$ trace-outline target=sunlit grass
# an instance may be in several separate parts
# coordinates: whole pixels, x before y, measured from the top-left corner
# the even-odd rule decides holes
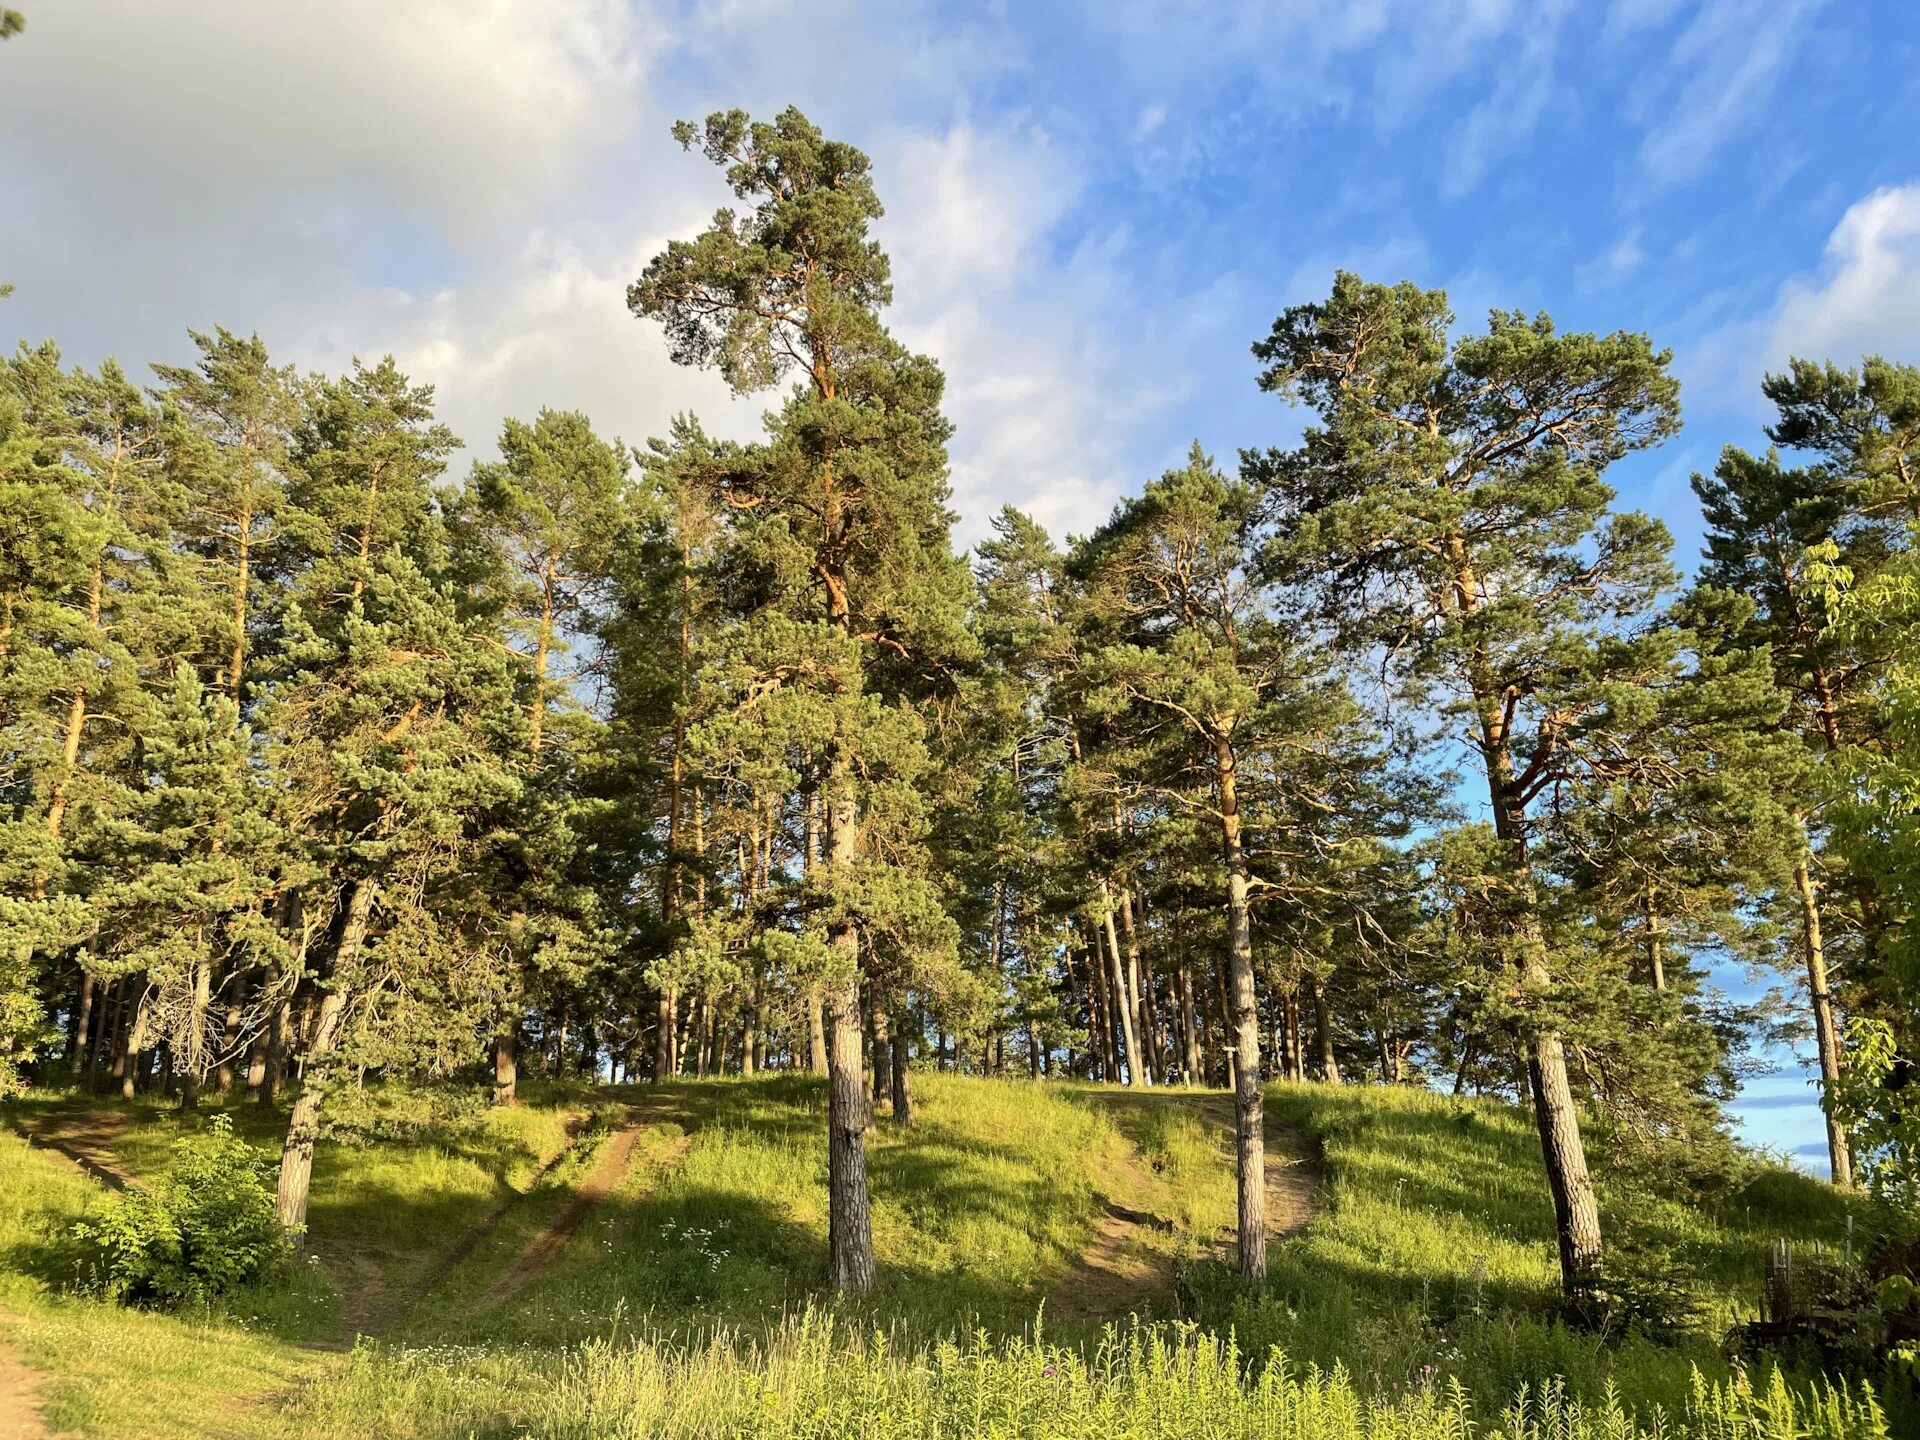
[[[823,1084],[812,1076],[777,1076],[615,1090],[529,1086],[522,1107],[494,1111],[473,1095],[370,1086],[345,1106],[316,1160],[311,1241],[328,1266],[198,1317],[138,1314],[59,1290],[73,1276],[65,1229],[101,1189],[65,1163],[0,1134],[0,1295],[12,1344],[50,1375],[51,1419],[78,1434],[114,1436],[820,1436],[1274,1436],[1457,1440],[1468,1418],[1482,1435],[1639,1440],[1639,1436],[1873,1436],[1876,1414],[1806,1375],[1758,1373],[1749,1397],[1717,1344],[1729,1318],[1752,1309],[1767,1244],[1777,1235],[1844,1245],[1848,1207],[1828,1186],[1762,1168],[1725,1192],[1694,1193],[1673,1173],[1609,1167],[1605,1136],[1594,1144],[1610,1242],[1685,1267],[1704,1305],[1692,1330],[1658,1339],[1577,1332],[1554,1319],[1556,1265],[1536,1138],[1524,1111],[1408,1090],[1275,1086],[1270,1110],[1322,1149],[1325,1186],[1307,1233],[1273,1251],[1267,1292],[1250,1298],[1213,1254],[1234,1209],[1226,1096],[916,1076],[919,1125],[907,1132],[880,1119],[869,1140],[879,1285],[864,1302],[822,1305],[826,1236]],[[1179,1292],[1199,1331],[1147,1330],[1114,1338],[1036,1318],[1112,1202],[1175,1224],[1190,1258]],[[600,1162],[625,1106],[646,1121],[623,1179],[549,1267],[516,1292],[501,1279]],[[192,1118],[118,1101],[117,1161],[150,1175]],[[349,1314],[389,1337],[340,1355],[288,1344],[342,1333],[325,1275],[362,1290]],[[257,1143],[277,1142],[279,1117],[242,1106],[234,1112]],[[29,1101],[42,1111],[77,1102],[57,1093]],[[497,1221],[455,1264],[453,1247]],[[1528,1414],[1506,1413],[1524,1388]]]

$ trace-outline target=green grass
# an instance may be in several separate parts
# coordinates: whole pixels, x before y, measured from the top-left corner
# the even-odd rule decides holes
[[[878,1123],[869,1141],[879,1285],[864,1302],[822,1307],[816,1288],[825,1263],[824,1087],[813,1077],[784,1075],[616,1090],[530,1086],[520,1108],[492,1111],[474,1094],[370,1086],[341,1105],[316,1160],[311,1241],[325,1259],[273,1294],[240,1296],[201,1316],[142,1315],[62,1292],[73,1254],[62,1237],[100,1188],[63,1163],[0,1135],[0,1331],[50,1376],[51,1420],[79,1434],[109,1436],[823,1436],[1275,1436],[1461,1440],[1467,1419],[1486,1437],[1632,1440],[1652,1432],[1736,1440],[1880,1434],[1878,1413],[1798,1370],[1741,1377],[1722,1356],[1717,1336],[1756,1301],[1765,1248],[1776,1237],[1844,1244],[1849,1206],[1824,1184],[1756,1166],[1731,1188],[1697,1185],[1668,1166],[1649,1184],[1600,1137],[1594,1147],[1611,1245],[1690,1278],[1702,1305],[1698,1323],[1676,1335],[1588,1335],[1554,1319],[1555,1263],[1535,1136],[1523,1111],[1407,1090],[1275,1086],[1270,1108],[1321,1148],[1326,1185],[1308,1232],[1273,1251],[1268,1291],[1248,1298],[1212,1254],[1234,1208],[1225,1097],[916,1076],[917,1127]],[[1077,1328],[1035,1318],[1114,1202],[1171,1222],[1186,1327]],[[572,1202],[628,1105],[648,1121],[623,1180],[544,1273],[497,1305],[517,1255]],[[74,1107],[121,1116],[116,1159],[151,1175],[188,1120],[164,1110],[44,1093],[11,1108],[45,1118]],[[300,1347],[357,1328],[384,1335],[344,1355]],[[243,1107],[235,1118],[256,1141],[277,1140],[277,1117]]]
[[[814,1294],[826,1263],[824,1085],[811,1076],[773,1076],[628,1092],[679,1114],[643,1140],[626,1183],[590,1219],[560,1262],[511,1306],[489,1314],[461,1313],[460,1299],[475,1292],[477,1277],[455,1277],[449,1295],[422,1315],[451,1340],[558,1345],[604,1334],[615,1324],[641,1322],[683,1334],[726,1328],[769,1331]],[[903,1132],[882,1119],[870,1136],[868,1154],[879,1284],[857,1313],[867,1323],[922,1336],[975,1326],[1012,1334],[1031,1324],[1045,1295],[1083,1246],[1091,1217],[1127,1152],[1113,1125],[1072,1098],[1020,1082],[972,1081],[930,1074],[916,1077],[916,1126]],[[677,1163],[662,1166],[657,1158],[687,1131],[692,1135]],[[475,1266],[499,1268],[504,1244]]]
[[[1836,1246],[1846,1243],[1850,1202],[1829,1186],[1790,1172],[1752,1166],[1741,1180],[1705,1188],[1670,1161],[1652,1175],[1607,1161],[1618,1152],[1595,1136],[1596,1175],[1609,1245],[1643,1273],[1684,1278],[1699,1307],[1695,1322],[1674,1333],[1596,1335],[1569,1327],[1556,1318],[1558,1270],[1551,1210],[1541,1175],[1537,1135],[1526,1112],[1505,1104],[1457,1099],[1415,1089],[1278,1085],[1269,1092],[1269,1110],[1314,1138],[1323,1151],[1326,1182],[1318,1211],[1305,1236],[1272,1252],[1267,1293],[1250,1299],[1218,1268],[1200,1267],[1191,1278],[1195,1319],[1236,1333],[1252,1354],[1276,1348],[1304,1363],[1346,1366],[1361,1382],[1389,1389],[1456,1377],[1479,1395],[1508,1395],[1545,1377],[1562,1377],[1571,1396],[1595,1404],[1611,1391],[1631,1406],[1679,1411],[1691,1391],[1695,1370],[1718,1382],[1734,1377],[1719,1340],[1734,1319],[1756,1314],[1766,1250],[1775,1237]]]

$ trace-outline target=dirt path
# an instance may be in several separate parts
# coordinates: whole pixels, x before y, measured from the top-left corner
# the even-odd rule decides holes
[[[1110,1198],[1091,1242],[1046,1300],[1048,1317],[1074,1323],[1093,1321],[1137,1309],[1146,1301],[1170,1291],[1174,1279],[1173,1255],[1151,1243],[1152,1233],[1173,1231],[1173,1223]],[[1137,1149],[1128,1141],[1126,1156],[1119,1169],[1120,1190],[1129,1196],[1144,1197],[1151,1193],[1151,1181]]]
[[[21,1361],[10,1347],[0,1342],[0,1440],[52,1440],[54,1432],[47,1426],[42,1414],[39,1386],[44,1377]]]
[[[1152,1234],[1176,1229],[1171,1222],[1110,1198],[1093,1240],[1046,1301],[1050,1317],[1083,1323],[1135,1311],[1170,1292],[1174,1278],[1174,1256],[1153,1242]],[[1265,1125],[1265,1182],[1268,1244],[1280,1243],[1303,1232],[1311,1219],[1321,1178],[1312,1143],[1300,1131],[1269,1116]],[[1235,1122],[1232,1097],[1162,1091],[1161,1103],[1186,1107],[1231,1131]],[[1124,1195],[1147,1197],[1152,1185],[1137,1149],[1129,1142],[1117,1189]],[[1233,1244],[1230,1230],[1212,1239],[1216,1250],[1229,1253]]]
[[[96,1112],[70,1113],[55,1111],[32,1117],[15,1116],[15,1124],[30,1143],[57,1152],[81,1167],[89,1174],[116,1190],[138,1185],[137,1177],[116,1163],[113,1146],[130,1124],[127,1116],[117,1111],[105,1110]]]
[[[569,1241],[596,1208],[621,1184],[630,1168],[634,1148],[654,1117],[650,1108],[630,1107],[625,1125],[612,1136],[594,1168],[565,1209],[524,1245],[511,1264],[474,1306],[480,1313],[500,1307],[527,1287],[557,1261]],[[661,1164],[671,1164],[691,1145],[691,1135],[681,1135],[661,1158]]]

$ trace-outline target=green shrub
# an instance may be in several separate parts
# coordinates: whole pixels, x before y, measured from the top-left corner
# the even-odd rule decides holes
[[[169,1170],[151,1189],[132,1189],[113,1196],[95,1216],[76,1222],[72,1231],[87,1253],[83,1268],[100,1288],[127,1303],[172,1306],[203,1302],[257,1281],[283,1264],[290,1252],[289,1238],[274,1217],[273,1159],[235,1136],[229,1117],[215,1116],[204,1133],[176,1141]]]

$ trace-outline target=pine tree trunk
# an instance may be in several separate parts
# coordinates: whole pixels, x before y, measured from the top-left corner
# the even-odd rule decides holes
[[[144,990],[136,1000],[128,1026],[122,1054],[124,1062],[121,1075],[121,1095],[124,1100],[132,1100],[136,1092],[146,1039],[147,999]]]
[[[1315,1018],[1320,1081],[1337,1085],[1343,1082],[1335,1049],[1330,1011],[1324,988],[1317,973],[1309,970],[1306,977]]]
[[[276,1192],[276,1218],[292,1234],[304,1230],[310,1192],[312,1162],[319,1120],[333,1077],[334,1066],[348,1001],[347,990],[358,967],[358,959],[367,934],[376,891],[371,881],[355,880],[351,888],[330,973],[331,983],[321,992],[312,1036],[307,1043],[304,1068],[284,1139]]]
[[[1183,1035],[1183,1051],[1182,1062],[1185,1084],[1191,1086],[1203,1083],[1204,1079],[1198,1025],[1198,1016],[1190,965],[1183,959],[1176,970]]]
[[[1809,860],[1804,851],[1795,869],[1795,885],[1800,900],[1809,992],[1816,1035],[1832,1180],[1838,1188],[1851,1188],[1853,1183],[1850,1144],[1845,1128],[1831,1109],[1832,1097],[1840,1076],[1841,1050],[1827,972],[1817,887],[1812,877]]]
[[[233,973],[229,979],[230,993],[224,1012],[216,1084],[222,1094],[232,1089],[235,1077],[235,1061],[238,1056],[241,1031],[244,1024],[247,977],[244,973]]]
[[[257,1091],[258,1102],[264,1108],[275,1108],[285,1075],[292,1022],[292,998],[287,995],[275,1005],[265,1049],[263,1072]]]
[[[1134,1068],[1140,1083],[1150,1086],[1158,1081],[1158,1048],[1151,1012],[1142,983],[1141,949],[1134,918],[1132,890],[1122,887],[1117,896],[1126,964],[1125,977],[1128,1017],[1132,1033],[1137,1039],[1136,1047],[1130,1049],[1130,1061],[1137,1057],[1139,1064]]]
[[[1237,801],[1236,757],[1227,738],[1215,740],[1215,760],[1227,885],[1228,941],[1233,1019],[1238,1203],[1236,1236],[1241,1277],[1256,1285],[1265,1280],[1267,1239],[1265,1208],[1264,1128],[1258,1014],[1251,934],[1247,865],[1243,851]]]
[[[888,1019],[883,998],[876,992],[869,992],[867,1007],[870,1029],[869,1051],[873,1077],[871,1093],[876,1099],[884,1095],[890,1097],[891,1075],[891,1059],[889,1046]]]
[[[673,1074],[673,1048],[676,1002],[673,990],[663,987],[657,996],[656,1025],[652,1079],[657,1083],[671,1079]]]
[[[809,990],[804,997],[809,1039],[809,1068],[816,1074],[826,1074],[829,1070],[823,1003],[818,990]]]
[[[826,1004],[829,1039],[829,1143],[830,1285],[837,1291],[861,1295],[871,1288],[874,1276],[864,1138],[871,1121],[865,1082],[857,980],[851,977],[828,988]]]
[[[837,1291],[861,1295],[873,1286],[874,1266],[864,1138],[872,1120],[862,1052],[859,937],[850,922],[842,920],[831,928],[828,941],[836,955],[837,972],[824,993],[829,1065],[829,1195],[830,1285]],[[827,868],[844,875],[859,854],[858,818],[850,764],[843,752],[831,764],[827,787]]]
[[[1134,1019],[1134,1008],[1114,919],[1115,903],[1107,882],[1103,879],[1100,884],[1100,895],[1103,912],[1103,928],[1108,950],[1108,990],[1125,1060],[1125,1083],[1135,1086],[1146,1084]]]
[[[184,1062],[180,1091],[181,1109],[190,1112],[197,1109],[200,1092],[208,1069],[208,1057],[205,1052],[205,1029],[211,1002],[211,966],[203,961],[194,965],[194,987],[189,1017],[185,1051],[181,1058]]]
[[[1561,1038],[1551,1031],[1538,1036],[1532,1044],[1527,1071],[1556,1215],[1564,1293],[1575,1305],[1590,1299],[1598,1288],[1603,1251],[1597,1200],[1588,1173],[1576,1104],[1572,1095]]]
[[[69,1059],[69,1071],[73,1078],[81,1077],[89,1047],[89,1028],[92,1016],[95,988],[95,981],[91,973],[83,972],[73,1020],[73,1037]]]
[[[896,1125],[909,1128],[914,1124],[910,1074],[910,1038],[923,1035],[909,1007],[903,1004],[895,1011],[891,1052],[891,1084],[892,1118]]]
[[[494,1081],[491,1104],[502,1107],[514,1105],[517,1095],[517,1057],[519,1024],[517,1018],[503,1024],[496,1034],[493,1050],[494,1068]]]

